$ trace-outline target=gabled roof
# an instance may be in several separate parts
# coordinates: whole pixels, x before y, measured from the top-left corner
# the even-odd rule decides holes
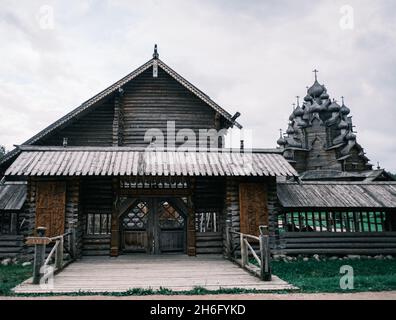
[[[93,97],[83,103],[78,107],[67,114],[44,129],[23,143],[23,145],[29,145],[33,144],[47,135],[56,129],[64,125],[75,118],[83,112],[88,110],[98,102],[115,92],[124,85],[154,65],[154,62],[174,79],[199,98],[215,110],[229,122],[232,126],[234,125],[240,129],[243,127],[225,110],[216,103],[208,96],[180,75],[158,58],[152,58],[152,59],[110,86]],[[14,149],[8,153],[0,160],[0,164],[6,162],[19,152],[19,149]]]

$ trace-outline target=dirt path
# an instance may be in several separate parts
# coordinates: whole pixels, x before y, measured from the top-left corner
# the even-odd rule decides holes
[[[26,300],[396,300],[396,291],[390,291],[386,292],[372,292],[350,293],[330,293],[308,294],[238,294],[231,294],[227,295],[223,294],[215,295],[163,295],[137,296],[126,296],[122,297],[108,296],[64,296],[42,297],[0,297],[0,300],[11,300],[15,299]]]

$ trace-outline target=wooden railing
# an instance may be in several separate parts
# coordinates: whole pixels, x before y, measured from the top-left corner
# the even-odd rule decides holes
[[[268,226],[259,226],[260,233],[259,237],[235,231],[231,227],[227,227],[226,237],[227,247],[227,254],[229,259],[239,264],[243,268],[257,276],[262,280],[267,281],[271,281],[270,254]],[[250,258],[257,263],[250,263]],[[253,247],[259,245],[258,251]],[[240,257],[238,257],[238,250],[240,253]]]
[[[52,274],[61,271],[62,269],[76,258],[76,239],[75,228],[71,227],[65,234],[53,237],[45,237],[45,232],[46,228],[42,227],[37,227],[37,237],[28,237],[26,244],[35,246],[34,254],[33,273],[33,284],[39,284],[41,280],[45,280]],[[47,257],[45,257],[46,253],[46,246],[52,243],[55,243]],[[69,254],[70,258],[65,262],[64,255],[65,252]],[[65,247],[65,240],[67,236],[68,247]],[[54,266],[49,266],[53,263],[54,261]]]

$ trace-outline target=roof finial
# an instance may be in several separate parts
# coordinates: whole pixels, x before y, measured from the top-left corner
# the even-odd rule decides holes
[[[344,105],[344,96],[341,96],[342,101],[342,105]]]
[[[293,108],[293,112],[295,110],[296,106],[296,104],[294,103],[292,103]]]
[[[155,44],[154,49],[153,57],[154,59],[158,59],[159,57],[159,55],[157,49],[157,44]]]
[[[283,138],[283,133],[282,129],[279,129],[280,133],[280,138]]]
[[[377,163],[377,169],[380,170],[381,169],[379,161]]]
[[[317,73],[320,72],[316,69],[313,70],[313,71],[315,74],[315,81],[317,81]]]
[[[299,106],[299,100],[300,96],[296,96],[297,102],[297,106]]]

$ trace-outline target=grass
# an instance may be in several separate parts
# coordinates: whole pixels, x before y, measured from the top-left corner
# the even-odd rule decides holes
[[[300,288],[297,292],[307,293],[334,292],[352,292],[383,291],[396,290],[396,260],[383,260],[366,259],[362,260],[333,260],[319,261],[313,260],[305,261],[299,260],[290,262],[278,261],[272,261],[272,273]],[[64,294],[18,294],[21,296],[53,296],[60,295],[77,296],[88,295],[120,296],[165,295],[194,295],[260,293],[274,293],[283,294],[291,291],[264,291],[240,289],[236,288],[232,289],[208,290],[201,287],[197,287],[192,290],[179,292],[164,288],[158,290],[146,289],[132,289],[122,292],[79,292]],[[14,295],[11,290],[14,287],[31,276],[31,266],[23,267],[20,265],[12,265],[8,266],[0,266],[0,295]],[[354,290],[342,290],[340,287],[340,279],[342,276],[339,269],[344,265],[349,265],[353,267],[354,273]]]
[[[8,295],[12,294],[11,289],[20,283],[32,276],[32,266],[28,266],[24,267],[21,265],[10,265],[6,266],[0,265],[0,295]]]
[[[310,293],[327,292],[355,292],[378,291],[385,291],[396,290],[396,260],[384,260],[364,259],[362,260],[333,260],[319,261],[313,260],[305,261],[299,260],[290,262],[276,261],[272,261],[272,272],[284,280],[300,288],[300,292]],[[340,280],[343,275],[339,272],[342,265],[348,265],[353,268],[354,278],[354,290],[342,290],[340,287]]]

